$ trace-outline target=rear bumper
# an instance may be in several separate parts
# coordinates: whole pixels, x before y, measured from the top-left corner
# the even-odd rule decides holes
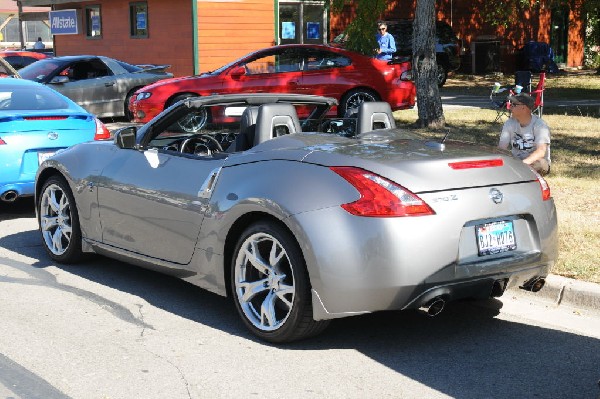
[[[7,192],[11,191],[15,191],[18,197],[25,196],[32,196],[34,193],[34,182],[33,180],[27,181],[7,183],[0,185],[0,197]]]
[[[465,214],[478,214],[459,210],[455,212],[430,216],[402,218],[362,218],[349,215],[341,208],[331,208],[295,215],[290,224],[303,249],[312,287],[314,319],[318,320],[336,318],[384,310],[400,310],[420,307],[435,297],[442,296],[446,302],[467,297],[482,298],[490,297],[495,280],[505,280],[507,287],[521,285],[532,278],[548,276],[557,256],[557,231],[556,214],[553,201],[546,201],[543,205],[529,209],[535,213],[506,208],[510,213],[491,216],[500,220],[513,217],[517,249],[508,252],[479,256],[477,250],[475,227],[481,220],[490,221],[489,217],[479,216],[469,220],[463,220]],[[331,229],[332,225],[339,226],[334,233]]]

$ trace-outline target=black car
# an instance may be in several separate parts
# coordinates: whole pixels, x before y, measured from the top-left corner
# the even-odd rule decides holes
[[[440,21],[436,21],[436,38],[435,42],[438,71],[437,77],[439,87],[443,86],[448,76],[448,72],[457,70],[460,66],[460,55],[461,43],[450,26],[446,22]],[[393,21],[386,21],[388,28],[388,32],[394,36],[397,50],[394,56],[412,56],[412,35],[413,31],[412,20],[395,20]]]
[[[456,71],[460,66],[460,57],[461,43],[450,26],[446,22],[440,21],[436,21],[436,57],[438,68],[437,78],[439,87],[443,86],[446,81],[449,71]],[[385,22],[388,27],[388,32],[394,36],[397,50],[393,57],[412,57],[412,52],[413,20],[391,20]],[[334,39],[332,45],[337,46],[343,46],[347,38],[346,33],[342,33]]]

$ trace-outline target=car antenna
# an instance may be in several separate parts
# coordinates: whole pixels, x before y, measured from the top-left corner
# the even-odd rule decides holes
[[[450,133],[450,129],[447,129],[447,131],[442,140],[441,139],[441,143],[445,143],[445,142],[448,137]]]

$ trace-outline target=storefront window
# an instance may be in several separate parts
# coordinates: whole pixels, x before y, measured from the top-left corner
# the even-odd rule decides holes
[[[148,38],[148,9],[147,2],[136,2],[134,3],[130,3],[130,34],[132,38]]]
[[[326,21],[324,1],[297,1],[291,0],[279,3],[279,44],[301,43],[320,44],[327,43],[326,30]]]
[[[94,5],[92,6],[86,6],[85,10],[86,26],[86,36],[89,38],[101,38],[101,12],[100,5]]]

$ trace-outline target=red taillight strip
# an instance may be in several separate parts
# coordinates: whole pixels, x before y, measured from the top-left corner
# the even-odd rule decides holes
[[[479,168],[496,167],[503,166],[503,159],[493,159],[491,160],[482,160],[466,161],[447,163],[451,168],[457,170]]]
[[[27,120],[63,120],[69,118],[66,116],[28,116],[30,117],[25,117],[22,119]]]
[[[371,172],[355,167],[330,167],[330,169],[339,175],[351,184],[360,193],[360,198],[354,202],[342,204],[341,207],[353,215],[367,217],[393,217],[416,216],[434,215],[435,213],[423,200],[416,195],[405,188],[391,181]]]

